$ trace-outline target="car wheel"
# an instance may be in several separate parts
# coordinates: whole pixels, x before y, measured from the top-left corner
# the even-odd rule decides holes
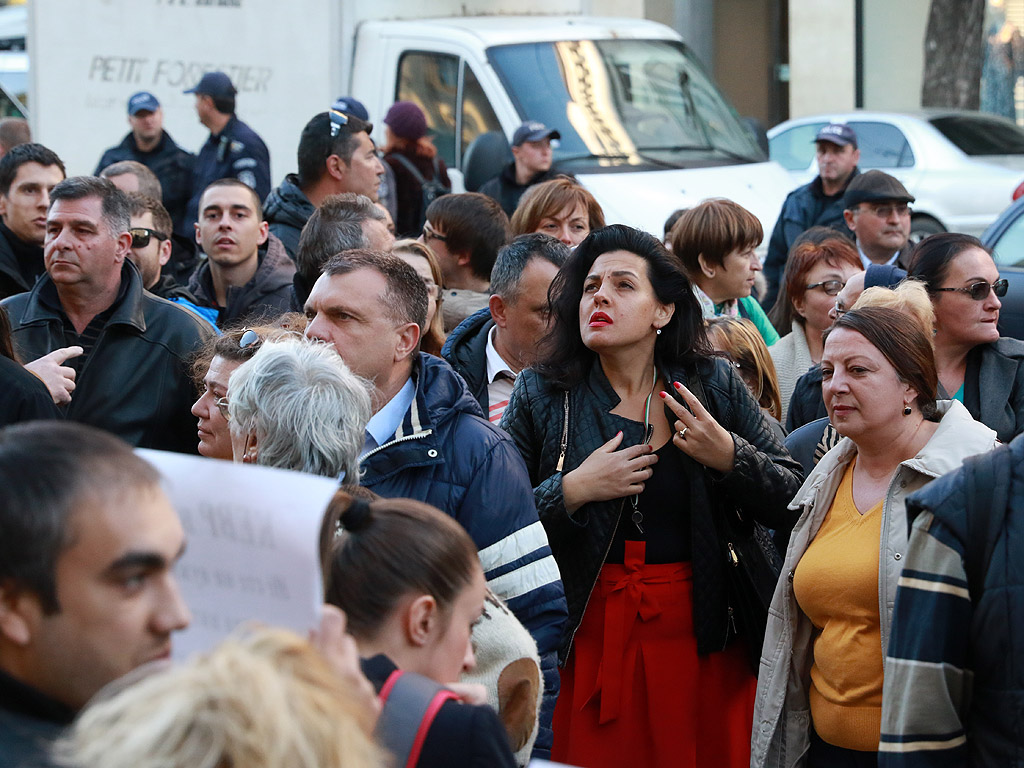
[[[912,217],[911,230],[909,237],[910,242],[916,244],[926,237],[935,234],[943,233],[947,231],[945,227],[938,221],[930,216],[921,215]]]

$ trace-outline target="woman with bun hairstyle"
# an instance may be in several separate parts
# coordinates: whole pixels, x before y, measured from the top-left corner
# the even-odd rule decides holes
[[[363,671],[379,691],[390,688],[397,670],[414,672],[443,685],[458,682],[460,674],[476,666],[470,632],[483,613],[486,585],[475,545],[459,523],[429,505],[408,499],[382,499],[371,502],[339,491],[329,505],[321,533],[321,553],[326,601],[346,612],[348,632],[355,638],[363,664]],[[422,768],[437,766],[515,766],[502,722],[490,707],[451,699],[442,704],[429,728],[416,765]]]

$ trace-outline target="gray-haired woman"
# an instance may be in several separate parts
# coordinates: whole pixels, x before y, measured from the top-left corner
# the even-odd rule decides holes
[[[368,382],[351,372],[335,351],[327,346],[296,338],[265,343],[251,359],[239,367],[231,376],[227,398],[233,457],[235,461],[289,469],[344,479],[351,484],[358,482],[358,457],[365,441],[365,427],[371,415]]]

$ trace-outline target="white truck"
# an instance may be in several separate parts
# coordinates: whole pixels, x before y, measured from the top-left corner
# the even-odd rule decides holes
[[[709,197],[729,197],[756,213],[769,235],[792,180],[765,154],[673,29],[639,18],[605,18],[582,15],[587,0],[549,0],[545,3],[440,0],[162,0],[34,0],[30,5],[28,40],[31,63],[31,121],[37,139],[57,150],[72,173],[91,173],[103,149],[117,143],[126,130],[126,101],[135,90],[151,90],[164,105],[165,127],[180,145],[196,151],[207,135],[194,114],[193,97],[183,94],[207,69],[227,71],[238,89],[237,112],[262,136],[270,148],[274,183],[296,167],[295,150],[302,125],[341,95],[353,95],[367,106],[378,142],[384,138],[380,120],[394,100],[420,103],[457,191],[475,189],[506,161],[507,139],[523,120],[539,120],[562,133],[555,165],[575,175],[601,202],[609,222],[627,223],[658,234],[667,215]]]

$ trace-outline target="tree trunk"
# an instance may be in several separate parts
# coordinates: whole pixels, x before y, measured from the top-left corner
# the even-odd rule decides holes
[[[983,25],[985,10],[985,0],[932,0],[924,47],[924,75],[922,89],[922,107],[945,107],[975,110],[979,108],[980,83],[984,51]]]

